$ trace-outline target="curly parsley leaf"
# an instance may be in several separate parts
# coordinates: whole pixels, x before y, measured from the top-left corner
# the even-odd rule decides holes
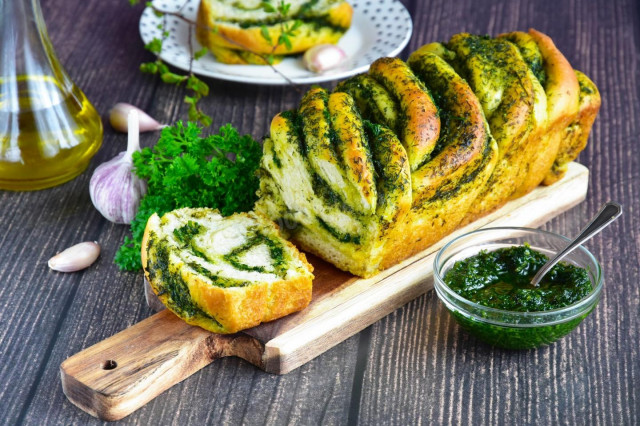
[[[209,207],[217,209],[224,215],[251,210],[255,201],[259,182],[256,172],[259,166],[262,152],[261,145],[248,135],[241,136],[235,128],[229,124],[221,127],[218,134],[202,137],[200,128],[192,122],[178,122],[175,126],[164,128],[160,138],[154,148],[145,148],[133,155],[134,171],[139,177],[148,181],[148,191],[141,201],[139,210],[131,224],[132,238],[126,237],[124,243],[117,252],[115,262],[121,269],[135,271],[141,268],[140,252],[142,239],[148,218],[154,213],[161,215],[178,208],[187,207]]]

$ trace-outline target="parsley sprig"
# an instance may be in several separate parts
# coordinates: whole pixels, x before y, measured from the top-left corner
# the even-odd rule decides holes
[[[140,207],[131,225],[132,238],[126,237],[124,243],[117,252],[115,262],[123,270],[135,271],[141,268],[140,252],[142,239],[148,218],[154,213],[161,215],[178,208],[187,207],[209,207],[217,209],[224,215],[251,210],[255,201],[259,180],[256,175],[262,152],[260,144],[248,135],[240,136],[237,130],[229,124],[221,127],[218,134],[202,137],[200,128],[192,122],[179,122],[174,126],[163,129],[160,139],[153,148],[147,148],[133,154],[134,173],[148,182],[148,191],[141,201]]]

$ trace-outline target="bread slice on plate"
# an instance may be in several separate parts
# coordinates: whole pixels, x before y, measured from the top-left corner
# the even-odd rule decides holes
[[[265,64],[259,55],[276,55],[277,60],[283,59],[280,55],[300,54],[316,44],[335,44],[350,27],[353,13],[352,7],[345,0],[290,0],[286,2],[289,6],[285,16],[275,9],[279,2],[271,1],[274,11],[265,11],[264,1],[254,0],[201,0],[197,17],[196,37],[199,43],[208,48],[219,62],[231,64]],[[283,29],[292,28],[295,22],[295,35],[285,43],[280,40]],[[238,53],[243,51],[251,53]]]
[[[162,303],[186,322],[217,333],[234,333],[303,309],[311,301],[313,268],[293,245],[281,237],[277,225],[261,215],[251,212],[224,217],[215,210],[204,208],[184,208],[167,213],[161,217],[156,214],[152,215],[147,224],[142,245],[142,262],[147,280]]]

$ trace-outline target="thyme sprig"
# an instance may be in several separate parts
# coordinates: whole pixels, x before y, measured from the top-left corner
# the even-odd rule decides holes
[[[261,35],[272,47],[271,53],[265,56],[269,64],[273,64],[274,60],[274,55],[276,51],[280,46],[284,45],[287,50],[292,50],[292,46],[291,39],[297,35],[297,30],[302,26],[302,21],[298,19],[287,25],[285,22],[289,12],[291,5],[283,0],[279,0],[281,1],[275,6],[266,1],[261,3],[261,6],[264,11],[268,13],[277,13],[277,20],[280,26],[280,33],[276,43],[274,43],[266,25],[261,25]],[[262,57],[264,55],[257,55]]]
[[[296,36],[303,21],[295,20],[287,25],[286,21],[291,5],[284,0],[280,0],[276,6],[267,1],[261,3],[262,9],[268,13],[277,13],[277,19],[280,23],[280,33],[275,44],[265,24],[261,28],[261,35],[272,47],[271,53],[264,55],[218,32],[218,28],[206,26],[184,16],[183,10],[187,4],[186,0],[177,11],[164,10],[156,6],[150,1],[145,4],[159,17],[162,17],[162,23],[157,26],[161,33],[161,37],[154,37],[144,48],[155,55],[155,61],[141,63],[140,70],[144,73],[158,75],[163,82],[169,84],[184,85],[189,92],[184,98],[184,102],[189,105],[188,116],[190,121],[198,122],[204,126],[210,126],[212,122],[211,117],[203,112],[199,104],[200,100],[209,95],[210,91],[209,85],[197,77],[193,71],[193,62],[205,55],[208,51],[206,47],[196,51],[193,42],[193,29],[197,27],[203,28],[216,33],[227,42],[260,58],[289,84],[297,88],[296,83],[274,66],[275,53],[283,44],[288,51],[292,49],[291,39]],[[164,41],[171,35],[167,29],[166,16],[171,16],[181,20],[189,25],[188,38],[190,57],[188,70],[186,75],[171,71],[168,66],[160,57]],[[141,0],[129,0],[130,5],[137,5]]]

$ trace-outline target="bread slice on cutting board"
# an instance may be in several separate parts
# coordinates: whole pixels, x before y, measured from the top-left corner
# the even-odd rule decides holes
[[[277,225],[261,215],[251,212],[224,217],[215,210],[204,208],[184,208],[167,213],[160,218],[156,213],[148,220],[142,245],[142,262],[147,280],[163,304],[186,322],[217,333],[234,333],[303,309],[311,301],[313,268],[293,245],[281,237]]]

